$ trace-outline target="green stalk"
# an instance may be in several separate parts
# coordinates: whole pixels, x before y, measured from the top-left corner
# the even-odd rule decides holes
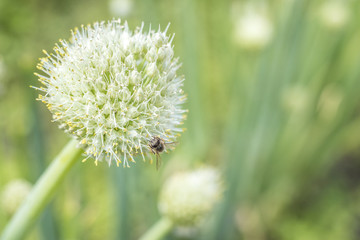
[[[163,217],[144,234],[139,240],[156,240],[161,239],[167,235],[172,229],[173,228],[173,224],[172,221],[167,218]]]
[[[74,164],[82,152],[82,148],[77,148],[77,140],[71,140],[64,148],[38,180],[27,198],[5,228],[1,236],[0,240],[14,240],[23,239],[25,235],[49,201],[51,197],[65,176]]]

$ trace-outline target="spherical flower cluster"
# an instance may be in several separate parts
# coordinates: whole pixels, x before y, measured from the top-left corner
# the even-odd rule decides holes
[[[110,0],[109,3],[109,8],[110,12],[115,16],[122,17],[129,16],[133,9],[134,1],[132,0]]]
[[[330,29],[336,30],[339,29],[345,25],[348,21],[350,17],[350,12],[349,7],[346,1],[338,0],[331,0],[329,1],[324,1],[320,7],[319,9],[319,13],[320,19],[323,24]]]
[[[121,20],[114,20],[107,22],[99,22],[73,30],[70,42],[61,39],[54,49],[54,53],[49,54],[44,50],[45,56],[37,67],[46,74],[37,74],[39,81],[45,86],[37,88],[45,93],[39,96],[39,100],[45,103],[53,115],[53,119],[64,129],[78,139],[88,157],[92,156],[96,162],[104,160],[129,167],[128,161],[135,162],[133,156],[140,153],[145,161],[144,155],[151,153],[147,143],[154,136],[158,136],[166,142],[173,142],[183,129],[179,127],[185,117],[185,110],[180,106],[184,103],[185,97],[182,88],[184,77],[176,75],[180,65],[177,58],[175,58],[172,44],[173,36],[166,36],[167,28],[164,32],[151,30],[147,33],[143,33],[143,24],[134,31],[129,30],[127,23],[121,24]]]
[[[249,49],[260,49],[270,42],[272,35],[273,31],[273,27],[271,22],[262,11],[251,5],[238,16],[234,18],[234,39],[235,43],[244,48]]]
[[[160,195],[159,206],[160,212],[174,222],[175,226],[192,227],[197,226],[214,207],[214,206],[220,199],[222,195],[222,185],[220,175],[216,169],[208,167],[188,172],[183,172],[173,175],[164,185]]]
[[[13,214],[18,208],[28,195],[30,193],[32,186],[28,181],[21,179],[17,179],[8,183],[4,188],[1,195],[1,205],[4,210],[9,214]]]

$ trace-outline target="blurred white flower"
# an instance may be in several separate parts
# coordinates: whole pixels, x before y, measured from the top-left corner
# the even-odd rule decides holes
[[[330,29],[338,29],[344,26],[348,21],[350,16],[349,7],[345,1],[341,0],[330,0],[328,1],[324,1],[320,7],[319,10],[319,16],[321,21],[324,25]]]
[[[18,208],[31,191],[32,185],[28,181],[21,179],[18,179],[11,181],[6,185],[5,186],[1,194],[1,205],[4,210],[9,214],[12,215]]]
[[[120,17],[124,17],[128,16],[131,12],[133,8],[134,3],[133,0],[110,0],[109,3],[109,8],[111,13],[115,16]]]
[[[159,211],[165,216],[172,220],[175,225],[189,228],[197,226],[214,207],[215,204],[219,201],[222,196],[223,187],[221,181],[219,172],[213,168],[208,167],[188,172],[181,172],[174,175],[169,179],[167,181],[164,185],[161,192],[159,202]]]
[[[234,31],[233,36],[235,43],[244,48],[251,49],[260,49],[264,47],[271,39],[273,31],[273,26],[271,21],[266,15],[263,10],[258,7],[252,5],[248,5],[243,9],[239,11],[236,16],[234,14]]]
[[[87,158],[91,156],[95,158],[95,165],[99,161],[106,160],[109,164],[114,161],[118,165],[122,162],[124,166],[129,167],[128,161],[134,162],[133,156],[140,153],[145,161],[144,154],[150,153],[148,143],[152,136],[158,136],[167,141],[173,142],[183,129],[179,127],[184,119],[186,110],[182,109],[185,98],[182,88],[184,77],[176,75],[180,66],[178,58],[174,58],[174,53],[172,43],[173,36],[166,36],[167,28],[164,32],[151,30],[147,33],[143,33],[143,26],[136,28],[135,32],[130,31],[126,22],[122,25],[120,20],[114,20],[107,22],[97,22],[92,26],[81,27],[73,32],[70,43],[60,39],[60,45],[56,44],[53,55],[43,51],[48,57],[42,58],[38,68],[46,74],[37,74],[41,83],[46,87],[36,88],[45,93],[37,98],[45,103],[53,115],[54,121],[59,122],[60,126],[79,140],[86,152]]]

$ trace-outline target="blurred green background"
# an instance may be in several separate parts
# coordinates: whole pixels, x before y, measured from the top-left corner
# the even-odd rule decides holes
[[[39,85],[33,73],[43,48],[50,51],[59,38],[69,39],[72,28],[80,25],[119,17],[128,22],[132,29],[144,22],[148,26],[165,28],[170,21],[169,33],[175,33],[174,49],[183,64],[180,71],[186,78],[184,89],[188,96],[187,106],[189,113],[185,126],[187,130],[180,139],[176,150],[163,156],[163,165],[160,171],[155,171],[155,166],[139,161],[129,169],[110,167],[104,163],[97,167],[90,161],[76,165],[27,239],[137,239],[160,218],[157,208],[158,194],[165,179],[173,172],[206,164],[216,166],[222,171],[226,188],[223,200],[213,212],[212,218],[193,236],[181,236],[171,233],[166,239],[315,239],[360,239],[360,7],[360,1],[334,0],[330,1],[296,0],[251,1],[181,0],[114,0],[108,1],[0,0],[0,193],[6,184],[16,179],[24,179],[33,184],[52,159],[62,148],[70,138],[51,121],[51,115],[43,104],[35,101],[38,93],[28,85]],[[0,207],[0,230],[4,227],[10,216],[4,205]]]

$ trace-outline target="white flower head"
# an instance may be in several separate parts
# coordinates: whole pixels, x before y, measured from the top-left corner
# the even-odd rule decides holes
[[[350,12],[349,7],[346,1],[340,0],[331,0],[323,2],[319,9],[319,16],[321,21],[324,25],[330,29],[335,29],[333,30],[339,29],[345,25],[348,21],[350,17]]]
[[[271,38],[272,38],[273,28],[272,24],[270,20],[263,11],[259,7],[248,4],[234,19],[234,31],[233,35],[235,43],[244,48],[249,49],[260,49],[270,42]]]
[[[128,16],[131,12],[133,8],[134,2],[133,0],[110,0],[109,3],[109,9],[111,13],[115,16],[122,17]]]
[[[186,227],[194,227],[198,225],[210,211],[214,208],[215,204],[219,201],[222,195],[222,185],[219,172],[213,168],[208,167],[188,172],[181,172],[174,175],[165,183],[160,194],[159,207],[160,212],[174,222],[174,225]]]
[[[109,163],[114,162],[129,167],[129,161],[135,162],[133,156],[140,153],[145,161],[144,155],[150,153],[148,142],[154,136],[158,136],[166,142],[173,142],[183,129],[179,127],[185,117],[186,110],[182,109],[185,98],[182,88],[184,77],[176,74],[180,66],[178,58],[174,58],[174,53],[172,44],[173,36],[166,35],[167,29],[163,32],[150,30],[146,34],[143,30],[143,24],[134,31],[129,30],[127,23],[121,24],[121,20],[113,20],[108,22],[99,22],[75,30],[70,41],[60,40],[60,44],[55,44],[54,53],[50,54],[44,51],[47,57],[43,58],[38,66],[45,74],[37,74],[39,81],[45,86],[37,88],[45,93],[39,96],[39,100],[45,103],[53,115],[53,119],[60,124],[60,127],[80,141],[87,155],[86,159],[91,156],[95,159],[95,163],[105,160]]]
[[[4,188],[1,195],[1,205],[4,210],[10,215],[14,213],[25,199],[27,197],[31,190],[32,186],[28,181],[21,179],[15,179],[17,180],[10,181]]]

